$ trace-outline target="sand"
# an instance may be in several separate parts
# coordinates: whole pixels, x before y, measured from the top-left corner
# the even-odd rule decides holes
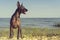
[[[49,37],[43,36],[41,37],[24,37],[23,39],[19,38],[19,40],[60,40],[60,37],[56,36]],[[7,37],[0,37],[0,40],[18,40],[16,39],[18,38],[14,37],[11,39],[10,39]]]
[[[43,28],[45,29],[37,28],[23,28],[22,31],[22,35],[25,36],[21,39],[20,37],[19,40],[60,40],[60,29],[49,29]],[[17,31],[15,29],[14,33],[15,33],[13,38],[11,39],[9,39],[9,28],[4,29],[0,30],[0,40],[17,40],[16,33],[17,35]]]

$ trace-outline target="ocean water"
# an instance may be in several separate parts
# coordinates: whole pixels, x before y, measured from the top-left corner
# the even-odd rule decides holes
[[[53,25],[59,23],[60,23],[60,18],[21,18],[21,26],[24,27],[42,27],[45,28],[43,27],[53,28]],[[10,23],[10,18],[0,18],[0,27],[9,27]]]

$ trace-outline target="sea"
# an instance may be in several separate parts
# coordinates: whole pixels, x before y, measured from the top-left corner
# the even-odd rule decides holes
[[[54,25],[60,23],[60,18],[21,18],[21,27],[32,27],[45,28],[57,28],[52,25]],[[10,27],[10,18],[0,18],[0,27]]]

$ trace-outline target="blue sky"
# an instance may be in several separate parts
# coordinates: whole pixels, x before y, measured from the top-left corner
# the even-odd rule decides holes
[[[29,10],[26,14],[27,15],[21,14],[21,18],[59,18],[60,16],[60,0],[19,0],[21,4],[22,2],[24,6]],[[13,13],[15,12],[16,8],[16,4],[18,0],[0,0],[0,18],[10,18]]]

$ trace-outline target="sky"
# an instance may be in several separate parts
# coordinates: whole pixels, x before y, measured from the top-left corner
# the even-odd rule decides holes
[[[17,7],[17,5],[16,7],[17,1],[19,1],[22,5],[22,2],[25,7],[26,8],[28,9],[28,13],[27,11],[26,14],[21,14],[21,18],[60,18],[60,0],[4,0],[0,0],[0,18],[11,18],[11,17],[15,11]]]

